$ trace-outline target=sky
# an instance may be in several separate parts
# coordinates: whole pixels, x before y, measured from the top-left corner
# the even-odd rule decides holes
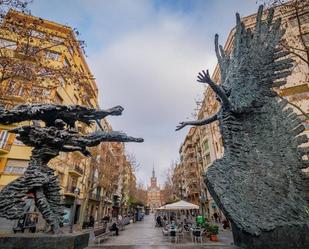
[[[208,69],[212,72],[216,64],[213,41],[215,33],[219,33],[219,40],[223,45],[235,22],[235,13],[239,12],[242,17],[255,13],[258,7],[256,0],[64,0],[34,0],[30,6],[31,14],[79,29],[81,39],[86,41],[87,61],[94,76],[99,89],[99,102],[102,109],[118,105],[123,106],[125,110],[122,116],[108,118],[114,130],[123,131],[130,135],[144,138],[145,142],[141,144],[126,144],[126,152],[134,155],[141,166],[136,173],[139,183],[149,184],[152,169],[154,165],[160,185],[163,185],[168,169],[172,162],[179,159],[179,149],[188,131],[188,127],[175,133],[175,126],[181,121],[192,119],[192,114],[196,108],[196,100],[200,100],[206,87],[196,82],[196,74],[203,69]]]

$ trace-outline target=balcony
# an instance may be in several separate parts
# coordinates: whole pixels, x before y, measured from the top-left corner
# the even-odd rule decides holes
[[[197,162],[195,158],[192,157],[190,158],[186,161],[188,164],[196,164],[196,162]]]
[[[191,174],[195,174],[193,175],[198,174],[198,172],[196,168],[194,167],[189,167],[187,173],[188,171],[189,176]]]
[[[190,197],[195,196],[199,194],[199,189],[195,188],[191,188],[190,190],[189,188],[187,195],[188,193],[188,197]]]
[[[92,193],[91,195],[90,193],[89,199],[92,200],[100,202],[101,200],[101,199],[100,195]]]
[[[112,200],[108,197],[102,197],[102,201],[104,201],[104,203],[109,205],[112,204]]]
[[[186,155],[192,155],[190,156],[194,155],[195,151],[195,149],[193,148],[188,148],[186,152]]]
[[[196,179],[194,177],[193,179],[189,179],[188,182],[188,186],[192,185],[196,185],[200,182]]]
[[[83,174],[84,173],[82,168],[77,165],[71,165],[69,168],[69,172],[68,170],[69,174],[70,174],[77,177],[81,177]]]
[[[5,94],[7,95],[1,97],[1,101],[5,102],[3,103],[8,103],[12,102],[21,103],[25,102],[25,98],[21,96],[16,94],[9,95]]]
[[[112,205],[115,207],[120,207],[121,195],[117,194],[119,193],[114,193],[113,196]]]
[[[65,189],[64,190],[64,195],[70,196],[74,197],[75,195],[74,191],[76,188],[76,186],[70,185],[68,187],[67,185]]]

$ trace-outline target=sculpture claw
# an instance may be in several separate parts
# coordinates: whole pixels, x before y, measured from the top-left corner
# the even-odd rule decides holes
[[[144,140],[143,138],[135,138],[135,139],[134,143],[135,142],[141,143],[145,141]]]
[[[113,115],[117,115],[115,116],[121,115],[124,109],[124,108],[120,106],[116,106],[112,108],[111,109],[111,114]]]
[[[124,108],[120,106],[116,106],[109,109],[105,110],[100,110],[96,112],[96,117],[99,119],[101,119],[109,115],[116,116],[120,116],[122,113],[124,109]]]
[[[185,122],[180,122],[178,126],[176,127],[175,131],[181,130],[183,128],[188,124]]]
[[[211,80],[210,77],[209,72],[207,69],[206,73],[203,69],[202,72],[199,72],[197,78],[198,78],[197,81],[203,83],[207,83]]]

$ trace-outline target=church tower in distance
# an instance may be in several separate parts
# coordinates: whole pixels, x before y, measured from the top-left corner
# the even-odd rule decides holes
[[[147,205],[151,210],[153,212],[155,208],[159,208],[162,205],[161,200],[161,193],[160,188],[157,184],[157,177],[156,177],[154,168],[153,166],[152,175],[150,181],[150,185],[147,190]]]

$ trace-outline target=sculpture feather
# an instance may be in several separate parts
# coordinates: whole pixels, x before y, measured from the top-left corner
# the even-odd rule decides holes
[[[198,77],[198,82],[207,83],[215,91],[222,105],[220,112],[208,119],[179,123],[178,130],[187,125],[202,125],[218,120],[221,134],[223,139],[224,155],[222,159],[214,161],[205,174],[205,182],[211,195],[224,213],[231,221],[236,244],[249,248],[297,248],[300,243],[309,243],[307,223],[308,219],[307,204],[304,189],[304,179],[301,169],[308,167],[308,161],[304,161],[302,157],[309,150],[298,146],[309,141],[307,137],[300,134],[305,130],[301,121],[291,108],[287,108],[287,101],[279,99],[273,87],[285,84],[285,79],[291,72],[293,61],[286,57],[287,53],[278,49],[278,44],[284,33],[280,26],[280,19],[273,21],[274,11],[270,9],[266,20],[262,20],[263,8],[259,7],[255,30],[246,29],[238,14],[232,54],[228,55],[218,43],[218,36],[215,37],[215,48],[221,73],[221,85],[216,85],[210,78],[208,71],[200,73]],[[278,242],[278,237],[291,236],[286,247]],[[273,240],[278,246],[267,247],[269,240]],[[293,238],[292,234],[301,234],[302,239]],[[263,245],[263,239],[268,241]],[[259,236],[260,242],[255,241]]]

